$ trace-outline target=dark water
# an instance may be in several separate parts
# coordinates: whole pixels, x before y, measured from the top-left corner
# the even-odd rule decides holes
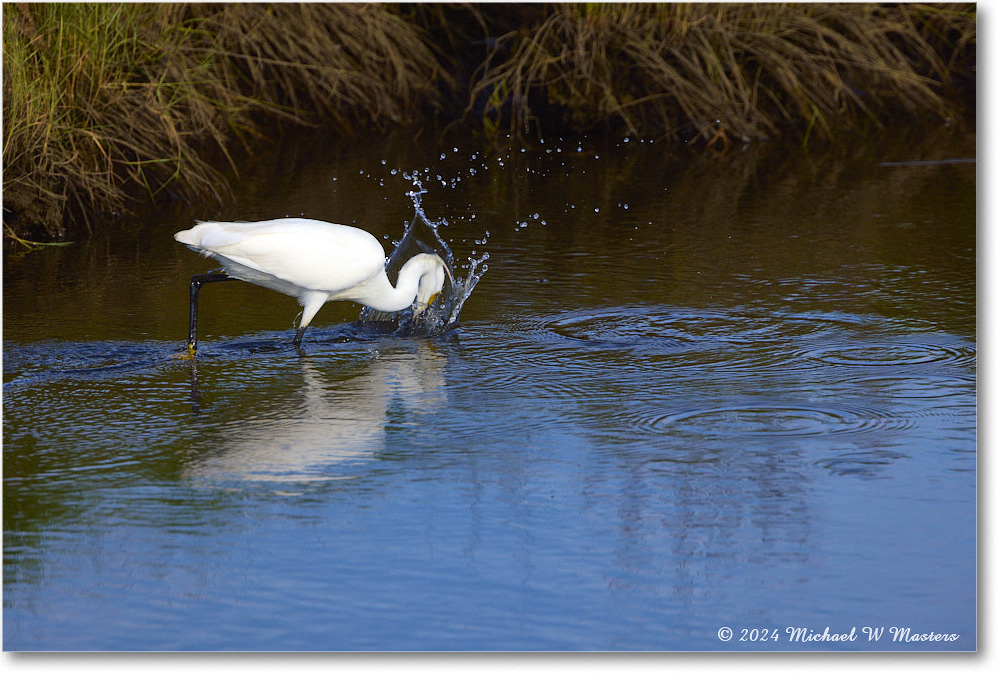
[[[4,562],[3,629],[5,650],[967,650],[976,649],[976,168],[975,153],[974,136],[944,135],[815,155],[762,146],[721,159],[650,143],[605,144],[554,139],[496,154],[465,142],[390,137],[368,144],[288,143],[244,171],[235,205],[180,205],[117,234],[5,260],[3,319]],[[179,359],[186,335],[188,277],[212,267],[170,237],[197,218],[256,219],[298,215],[364,226],[392,245],[413,215],[414,176],[427,191],[422,204],[462,263],[489,251],[489,267],[450,334],[434,338],[358,337],[358,307],[338,302],[321,309],[298,354],[290,345],[297,306],[290,298],[242,284],[213,284],[202,291],[201,348],[195,362]],[[788,629],[851,636],[847,641],[793,641]],[[898,629],[948,636],[947,641],[901,641]]]

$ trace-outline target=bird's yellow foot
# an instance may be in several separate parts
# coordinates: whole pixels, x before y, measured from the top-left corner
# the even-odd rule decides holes
[[[173,355],[176,358],[184,360],[190,360],[195,358],[196,352],[194,346],[189,343],[186,350],[184,352]]]

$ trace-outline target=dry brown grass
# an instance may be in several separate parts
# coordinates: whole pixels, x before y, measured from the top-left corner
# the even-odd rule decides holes
[[[967,52],[975,33],[975,9],[922,5],[750,4],[684,4],[673,5],[621,4],[557,4],[536,27],[515,29],[500,38],[484,65],[471,95],[473,101],[487,97],[486,125],[519,133],[539,121],[538,108],[553,109],[581,131],[616,120],[632,135],[676,137],[696,135],[709,142],[777,136],[786,129],[833,138],[839,129],[866,119],[876,124],[892,115],[945,118],[956,114],[944,91],[957,58]]]

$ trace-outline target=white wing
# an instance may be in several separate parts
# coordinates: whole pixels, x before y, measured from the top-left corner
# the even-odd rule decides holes
[[[383,271],[385,263],[384,248],[372,234],[358,228],[302,218],[286,218],[252,223],[234,222],[200,222],[194,228],[176,233],[175,238],[200,253],[214,257],[225,265],[228,260],[297,287],[334,293],[357,285]],[[246,279],[260,284],[261,278]]]

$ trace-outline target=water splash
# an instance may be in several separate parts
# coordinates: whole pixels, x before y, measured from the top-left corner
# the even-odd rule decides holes
[[[457,272],[453,253],[441,235],[440,228],[449,226],[444,218],[435,221],[428,218],[422,205],[422,196],[428,191],[423,188],[419,176],[403,174],[412,181],[416,189],[407,192],[414,205],[414,218],[406,227],[403,236],[387,259],[386,269],[391,282],[395,283],[399,271],[403,264],[417,253],[434,253],[441,257],[451,273],[451,278],[445,280],[445,286],[430,307],[419,313],[414,313],[414,306],[398,312],[383,312],[366,307],[361,310],[359,322],[366,330],[398,336],[430,336],[443,334],[457,325],[462,308],[487,269],[488,253],[484,252],[478,257],[469,256],[466,276],[460,277]]]

